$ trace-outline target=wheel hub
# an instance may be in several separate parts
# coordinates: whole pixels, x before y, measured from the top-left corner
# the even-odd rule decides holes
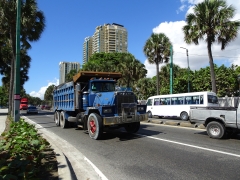
[[[90,120],[89,125],[90,125],[90,129],[91,133],[95,133],[96,131],[96,125],[94,120]]]
[[[214,126],[213,127],[212,126],[210,130],[212,134],[216,136],[219,135],[220,131],[220,129],[218,127]]]

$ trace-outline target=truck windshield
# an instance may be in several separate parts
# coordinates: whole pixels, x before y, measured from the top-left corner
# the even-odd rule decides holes
[[[208,103],[217,104],[218,104],[218,98],[216,96],[212,95],[208,95]]]
[[[115,83],[111,82],[93,82],[91,88],[92,91],[95,92],[110,92],[115,91]]]

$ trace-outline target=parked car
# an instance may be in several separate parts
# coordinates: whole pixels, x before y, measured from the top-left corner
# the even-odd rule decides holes
[[[38,109],[34,106],[29,106],[27,109],[27,114],[38,114]]]
[[[42,111],[45,107],[45,105],[42,105],[40,107]]]
[[[47,105],[43,108],[46,110],[50,110],[51,108],[52,107]]]

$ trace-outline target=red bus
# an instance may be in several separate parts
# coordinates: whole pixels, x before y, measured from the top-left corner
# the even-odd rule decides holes
[[[20,103],[20,110],[27,110],[28,106],[28,99],[26,98],[21,98]]]

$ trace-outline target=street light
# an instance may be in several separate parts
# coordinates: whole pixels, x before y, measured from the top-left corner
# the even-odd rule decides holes
[[[190,92],[190,87],[189,76],[190,70],[189,66],[189,62],[188,49],[183,47],[179,47],[186,50],[187,59],[188,67],[188,92]]]

